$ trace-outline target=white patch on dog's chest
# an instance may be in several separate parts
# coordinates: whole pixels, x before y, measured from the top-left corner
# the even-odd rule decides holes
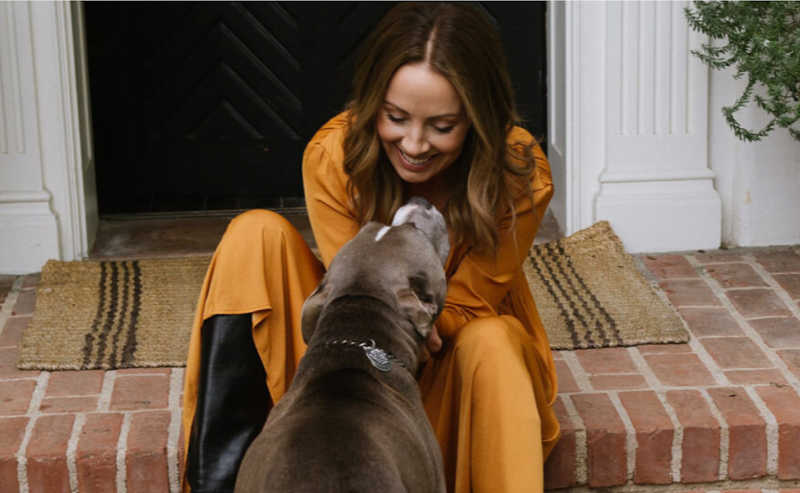
[[[376,242],[380,241],[385,234],[389,231],[390,227],[391,226],[383,226],[378,232],[375,237],[375,242]]]

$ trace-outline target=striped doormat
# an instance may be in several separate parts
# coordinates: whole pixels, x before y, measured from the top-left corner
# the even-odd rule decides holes
[[[580,349],[662,343],[680,343],[689,341],[688,333],[677,313],[637,269],[633,257],[626,253],[621,242],[605,220],[563,239],[533,246],[523,265],[525,273],[551,346],[555,349]]]
[[[109,261],[49,262],[44,266],[37,289],[35,308],[30,326],[23,332],[18,363],[19,369],[69,370],[172,366],[184,366],[196,303],[209,261],[209,256]]]

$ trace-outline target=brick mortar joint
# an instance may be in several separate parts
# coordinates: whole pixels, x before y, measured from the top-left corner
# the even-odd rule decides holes
[[[609,392],[608,396],[623,424],[626,431],[626,439],[625,443],[626,457],[626,476],[629,482],[633,480],[636,469],[636,455],[638,448],[638,441],[635,428],[626,410],[620,400],[618,392]]]
[[[779,439],[779,432],[777,420],[773,414],[752,386],[745,386],[745,391],[748,395],[758,411],[765,423],[765,429],[767,452],[767,459],[766,468],[767,474],[773,475],[777,475],[778,471]]]
[[[167,451],[167,460],[169,485],[171,493],[179,493],[181,485],[179,455],[180,444],[178,443],[180,439],[180,432],[182,425],[182,405],[180,398],[183,386],[184,372],[184,368],[173,368],[170,373],[170,384],[168,400],[170,412],[170,421],[168,430]]]
[[[630,347],[628,352],[635,366],[638,368],[648,384],[657,397],[671,422],[674,430],[671,451],[671,456],[670,471],[673,482],[680,483],[682,472],[681,468],[683,452],[682,448],[683,442],[684,431],[676,412],[666,397],[666,391],[664,387],[655,375],[640,352],[637,347]]]
[[[765,343],[761,335],[750,325],[748,321],[734,306],[725,293],[725,289],[703,269],[701,275],[721,303],[735,321],[744,334],[764,353],[767,358],[800,396],[800,380],[789,370],[787,365],[777,353]],[[755,260],[754,255],[742,255],[744,262],[752,267],[764,282],[776,289],[782,290],[772,276],[759,264]],[[691,261],[696,263],[696,259],[692,257]],[[796,310],[800,316],[800,307]]]

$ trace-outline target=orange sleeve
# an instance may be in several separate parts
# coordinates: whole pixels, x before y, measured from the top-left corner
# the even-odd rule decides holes
[[[315,137],[307,146],[303,156],[302,168],[305,200],[310,224],[326,270],[332,259],[341,247],[358,233],[359,225],[351,208],[346,188],[347,178],[342,168],[343,156],[337,156],[341,151],[330,144],[334,140],[329,137],[318,141]]]
[[[549,165],[540,147],[536,144],[533,150],[535,165],[531,180],[532,195],[526,194],[517,199],[514,205],[516,217],[512,220],[511,212],[501,219],[498,237],[497,250],[493,253],[468,252],[448,281],[448,290],[445,307],[437,322],[439,333],[444,337],[451,337],[462,327],[473,318],[497,315],[497,308],[510,289],[514,278],[526,257],[553,193],[553,187]],[[526,131],[523,135],[518,132],[511,137],[526,137],[533,140]]]

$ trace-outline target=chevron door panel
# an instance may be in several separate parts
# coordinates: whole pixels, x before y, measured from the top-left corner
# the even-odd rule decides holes
[[[237,209],[295,204],[302,193],[300,164],[305,143],[326,120],[344,108],[349,91],[357,47],[393,3],[387,2],[85,2],[85,11],[99,200],[101,214],[188,210]],[[514,17],[541,10],[540,30],[544,27],[544,5],[515,7],[503,2],[489,2],[487,8],[502,28],[507,22],[521,61],[517,66],[535,74],[531,61],[530,25]],[[521,86],[525,95],[534,94],[531,76],[523,76]],[[531,97],[544,107],[543,90]]]

